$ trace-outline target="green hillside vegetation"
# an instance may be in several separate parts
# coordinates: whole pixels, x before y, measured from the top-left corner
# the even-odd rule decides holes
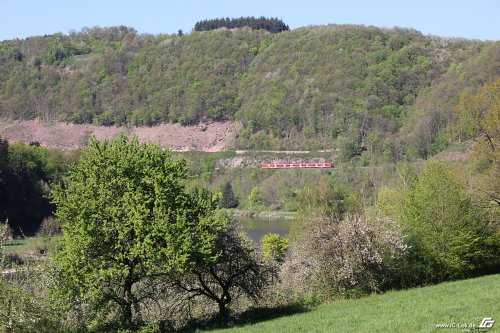
[[[174,35],[139,35],[131,27],[86,28],[79,32],[0,42],[0,117],[5,120],[39,118],[43,120],[112,125],[151,125],[162,122],[193,123],[232,120],[244,124],[234,144],[250,151],[196,152],[173,153],[152,142],[140,144],[137,137],[98,142],[94,137],[82,151],[68,151],[0,140],[0,333],[82,332],[154,333],[226,328],[263,331],[434,331],[439,323],[477,323],[486,316],[498,320],[500,257],[500,43],[424,36],[415,30],[335,25],[304,28],[272,34],[264,30],[222,29]],[[255,242],[239,230],[229,215],[264,213],[294,216],[288,237],[270,234]],[[335,169],[260,169],[261,162],[312,160],[334,161]],[[267,152],[281,148],[309,148],[298,154]]]
[[[478,325],[483,317],[492,317],[496,319],[500,313],[500,307],[497,301],[500,296],[500,275],[493,275],[474,279],[448,283],[427,287],[376,295],[357,300],[344,300],[322,305],[311,311],[262,322],[238,328],[234,327],[226,330],[211,330],[210,332],[359,332],[438,332],[447,329],[437,329],[435,325],[456,323]],[[497,323],[487,332],[498,332]],[[475,330],[464,328],[459,332],[469,332]]]
[[[451,115],[461,89],[474,91],[499,76],[500,43],[425,36],[416,30],[398,28],[388,29],[361,26],[330,25],[302,28],[276,34],[248,28],[196,31],[183,35],[141,35],[129,27],[87,28],[67,35],[59,34],[0,42],[0,117],[7,119],[29,119],[37,117],[46,121],[54,120],[109,125],[151,125],[163,122],[177,122],[191,124],[201,121],[239,120],[245,126],[235,145],[246,148],[310,148],[339,147],[343,161],[356,157],[372,163],[382,160],[395,161],[432,155],[446,148],[450,136],[446,127],[454,120]]]

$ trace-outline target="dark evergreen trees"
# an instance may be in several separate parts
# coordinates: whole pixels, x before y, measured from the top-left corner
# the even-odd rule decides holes
[[[223,185],[222,190],[222,194],[220,202],[220,206],[223,208],[234,208],[238,206],[239,202],[238,198],[236,196],[233,191],[231,183],[228,181]]]
[[[224,27],[229,29],[238,28],[248,27],[255,30],[262,29],[266,30],[272,33],[278,33],[284,31],[289,30],[289,27],[281,19],[275,18],[267,18],[262,16],[258,18],[253,17],[227,18],[220,18],[204,20],[196,22],[194,29],[196,31],[205,31],[212,30]]]

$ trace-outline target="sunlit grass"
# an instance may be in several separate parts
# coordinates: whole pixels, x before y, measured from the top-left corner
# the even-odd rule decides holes
[[[220,331],[229,332],[399,332],[467,332],[467,329],[438,329],[435,325],[449,323],[470,324],[479,325],[479,321],[485,317],[491,317],[497,321],[493,329],[483,330],[487,332],[498,332],[500,325],[500,274],[473,279],[439,284],[439,285],[402,291],[390,292],[380,295],[373,295],[362,299],[337,301],[322,305],[311,311],[284,317],[237,328],[232,328]]]
[[[20,239],[15,239],[9,240],[4,243],[4,246],[3,251],[6,253],[22,253],[26,251],[29,247],[30,243],[32,242],[32,238],[22,238]]]

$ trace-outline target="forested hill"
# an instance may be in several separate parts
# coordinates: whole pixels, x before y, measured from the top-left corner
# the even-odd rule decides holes
[[[237,141],[238,146],[246,148],[319,148],[335,146],[340,147],[345,159],[362,152],[396,160],[407,154],[424,157],[443,149],[449,141],[448,127],[453,120],[452,112],[461,90],[476,90],[500,76],[500,42],[486,42],[426,36],[412,29],[382,29],[374,27],[330,25],[303,28],[272,34],[264,30],[238,29],[222,29],[178,35],[143,35],[128,27],[88,28],[67,35],[59,34],[0,42],[0,117],[7,119],[24,119],[39,118],[46,121],[64,121],[110,125],[151,125],[163,122],[178,122],[187,125],[203,121],[240,120],[244,127]]]

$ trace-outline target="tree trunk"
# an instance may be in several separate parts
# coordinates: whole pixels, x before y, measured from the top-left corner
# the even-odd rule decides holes
[[[133,286],[132,277],[132,269],[126,278],[124,284],[124,298],[123,296],[124,301],[121,307],[122,309],[122,319],[127,326],[128,327],[130,327],[132,323],[133,316],[132,311],[132,284]]]
[[[131,327],[132,323],[132,305],[129,301],[122,306],[122,318],[123,322],[126,326],[127,327]]]
[[[222,324],[226,324],[229,320],[229,312],[224,301],[225,300],[222,300],[218,302],[219,308],[219,319]]]

